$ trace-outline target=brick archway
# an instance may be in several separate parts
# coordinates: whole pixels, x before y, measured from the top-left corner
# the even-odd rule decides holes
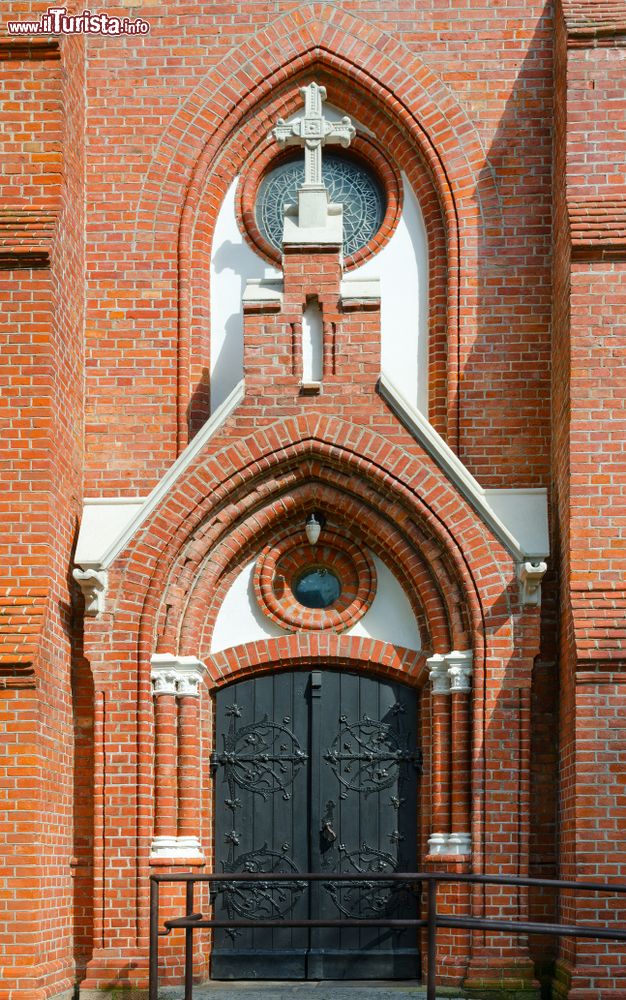
[[[219,687],[244,677],[271,671],[279,667],[286,670],[314,666],[323,661],[329,668],[362,671],[378,677],[394,677],[410,686],[421,687],[425,679],[425,657],[422,652],[408,649],[383,641],[329,633],[297,633],[283,637],[264,639],[242,644],[205,657],[209,688]]]
[[[98,680],[106,689],[113,677],[124,676],[126,689],[132,688],[138,722],[137,767],[143,781],[151,782],[154,723],[149,666],[157,634],[163,634],[163,654],[184,656],[193,649],[189,642],[195,628],[180,627],[193,607],[186,594],[209,554],[224,544],[220,566],[221,574],[244,553],[252,540],[272,531],[272,517],[299,516],[299,505],[326,490],[328,499],[352,482],[348,503],[367,504],[388,515],[407,540],[408,573],[418,574],[417,552],[422,551],[436,592],[458,593],[465,605],[475,653],[475,683],[472,712],[475,748],[471,776],[476,785],[473,825],[476,834],[475,867],[481,871],[486,844],[481,833],[485,821],[484,764],[486,670],[507,670],[509,661],[524,670],[534,647],[534,617],[489,644],[489,660],[483,656],[489,637],[508,623],[517,607],[510,583],[514,571],[511,559],[428,456],[400,429],[393,442],[365,426],[357,427],[337,417],[303,415],[262,423],[250,434],[245,402],[239,418],[236,412],[213,440],[209,453],[200,453],[110,570],[112,619],[94,623],[88,646]],[[137,840],[137,891],[139,939],[147,928],[147,901],[142,875],[149,863],[152,807],[149,796]],[[404,665],[388,645],[367,649],[368,640],[359,639],[358,656],[395,675]],[[238,650],[257,670],[289,652],[285,637],[270,645]],[[345,637],[320,634],[316,653],[332,653],[331,644],[340,643],[335,654],[343,658]],[[420,653],[410,671],[420,685],[424,679],[424,660]],[[171,614],[173,630],[159,628]],[[202,604],[201,589],[194,597]],[[380,414],[386,413],[379,398]]]

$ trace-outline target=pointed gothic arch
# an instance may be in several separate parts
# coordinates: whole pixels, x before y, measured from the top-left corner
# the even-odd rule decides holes
[[[208,298],[196,276],[207,274],[206,255],[218,206],[234,165],[258,139],[259,127],[268,132],[276,115],[289,113],[289,92],[312,73],[332,86],[334,81],[342,81],[342,94],[362,109],[364,98],[379,109],[387,123],[383,140],[390,130],[403,137],[408,149],[402,156],[421,162],[431,185],[432,205],[426,206],[428,236],[437,243],[431,280],[431,421],[454,447],[458,437],[457,389],[460,366],[460,297],[463,293],[464,329],[473,322],[476,308],[474,288],[465,285],[483,225],[499,231],[501,226],[498,194],[489,172],[484,171],[484,151],[473,123],[442,81],[425,63],[384,31],[374,40],[371,29],[358,17],[321,4],[308,4],[284,15],[212,70],[181,106],[157,146],[137,210],[137,233],[153,232],[156,238],[178,233],[177,439],[179,452],[208,411]]]

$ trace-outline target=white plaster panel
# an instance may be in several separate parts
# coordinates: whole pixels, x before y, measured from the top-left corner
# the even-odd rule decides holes
[[[373,638],[418,650],[422,648],[418,626],[406,593],[393,573],[378,557],[372,555],[377,575],[377,586],[375,598],[368,612],[353,626],[348,630],[347,634]]]
[[[74,560],[76,565],[83,566],[99,565],[103,554],[120,535],[142,508],[145,500],[140,498],[102,499],[85,499],[78,540]]]
[[[371,607],[365,615],[344,634],[368,637],[390,642],[413,649],[421,649],[419,630],[408,599],[402,587],[395,576],[381,560],[373,556],[378,578],[376,595]],[[286,631],[265,617],[258,605],[254,593],[252,581],[255,561],[251,561],[235,578],[219,610],[211,642],[211,654],[229,647],[265,638],[284,635]]]
[[[379,277],[380,281],[381,307],[381,370],[398,392],[422,413],[428,416],[428,254],[426,229],[419,203],[407,178],[403,175],[403,211],[397,227],[391,239],[380,252],[350,273],[351,278]]]
[[[302,323],[302,366],[303,372],[302,379],[304,383],[321,382],[323,373],[323,333],[322,314],[318,301],[315,299],[308,302],[303,314]]]
[[[242,303],[244,290],[248,281],[255,278],[279,278],[282,272],[268,266],[266,262],[247,245],[238,228],[235,210],[235,200],[238,177],[230,185],[221,206],[216,222],[211,256],[210,287],[211,317],[210,376],[212,413],[224,401],[243,377],[243,314]]]
[[[214,653],[229,647],[270,637],[277,637],[285,634],[284,630],[265,616],[262,612],[256,600],[252,582],[255,563],[255,559],[241,570],[231,585],[218,612],[212,637],[210,651]]]
[[[484,489],[485,499],[498,518],[502,521],[517,539],[524,552],[529,555],[545,556],[549,551],[548,512],[545,488],[518,488],[516,489]]]

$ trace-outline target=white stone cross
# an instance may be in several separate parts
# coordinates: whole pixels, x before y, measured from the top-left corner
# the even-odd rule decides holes
[[[349,117],[345,115],[340,122],[332,122],[324,118],[322,105],[326,97],[326,89],[313,82],[300,90],[305,102],[305,115],[288,124],[280,117],[273,131],[274,137],[281,147],[299,145],[304,147],[305,155],[305,172],[304,187],[322,186],[322,147],[327,144],[338,143],[345,148],[349,145],[356,131]]]

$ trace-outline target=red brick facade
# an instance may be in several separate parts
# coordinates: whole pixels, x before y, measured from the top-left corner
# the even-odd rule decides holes
[[[213,818],[207,773],[213,738],[212,691],[236,677],[315,664],[397,678],[419,689],[421,738],[427,764],[421,788],[419,855],[423,869],[626,881],[625,825],[626,683],[626,518],[625,401],[626,207],[624,157],[626,5],[620,2],[403,2],[139,3],[118,8],[150,20],[147,36],[8,36],[5,22],[38,15],[48,4],[32,0],[1,13],[2,153],[0,216],[3,520],[4,559],[0,574],[0,916],[0,1000],[43,1000],[71,993],[147,987],[148,876],[163,860],[150,857],[154,836],[199,838],[205,860],[181,859],[173,871],[211,862]],[[285,248],[283,299],[244,307],[244,397],[188,461],[210,413],[210,256],[218,210],[230,185],[241,174],[237,217],[245,223],[276,119],[301,107],[299,88],[313,79],[326,87],[328,99],[371,131],[374,164],[390,184],[391,198],[379,245],[390,238],[400,207],[399,171],[407,176],[423,210],[429,257],[429,421],[484,489],[548,488],[552,553],[539,604],[524,603],[518,559],[420,438],[398,417],[380,392],[381,303],[340,295],[342,265],[336,247]],[[242,568],[265,552],[277,559],[313,509],[323,511],[354,586],[351,618],[249,642],[211,652],[219,609]],[[626,998],[626,950],[620,945],[442,931],[440,981],[484,992],[501,986],[528,995],[610,1000]],[[147,497],[182,454],[185,465],[110,561],[103,611],[87,615],[71,575],[85,498]],[[477,889],[442,892],[442,904],[456,914],[626,921],[620,900]],[[341,632],[370,601],[359,549],[393,566],[420,629],[422,650]],[[151,661],[155,654],[199,659],[207,666],[199,698],[175,691],[152,698]],[[324,367],[321,392],[302,393],[302,306],[314,295],[323,313]],[[429,658],[473,651],[472,688],[438,695],[429,682]],[[428,854],[429,837],[440,830],[471,831],[472,855]],[[181,970],[176,936],[163,949],[170,973]]]

